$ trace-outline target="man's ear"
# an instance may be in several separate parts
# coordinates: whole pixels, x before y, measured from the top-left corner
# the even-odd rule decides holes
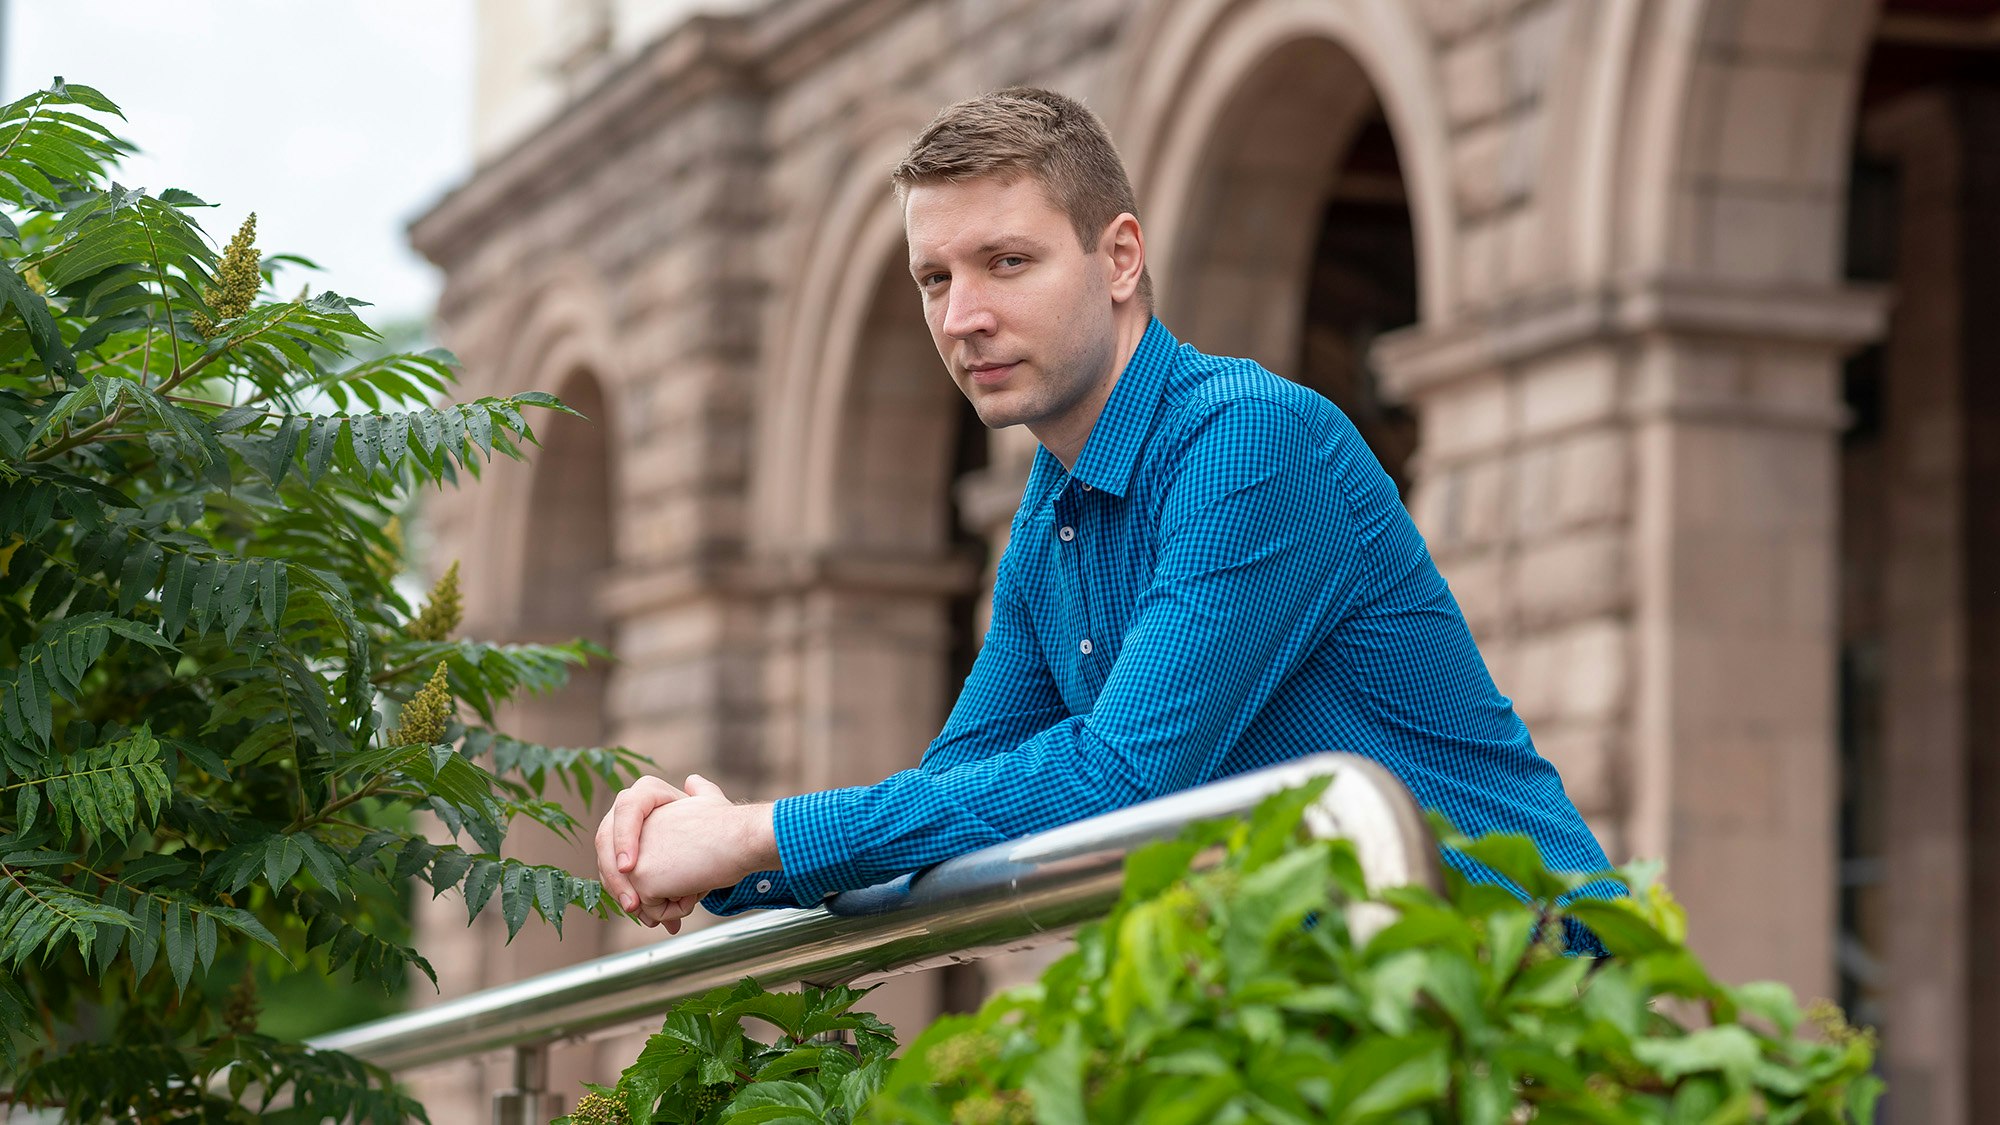
[[[1100,238],[1099,251],[1107,270],[1107,281],[1112,301],[1121,304],[1131,299],[1138,291],[1145,267],[1144,236],[1138,220],[1131,212],[1123,212],[1111,221]]]

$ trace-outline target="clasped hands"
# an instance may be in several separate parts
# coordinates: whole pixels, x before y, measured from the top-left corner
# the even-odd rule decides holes
[[[733,885],[753,872],[780,867],[770,804],[733,804],[717,784],[692,774],[680,789],[654,776],[643,776],[618,794],[595,836],[599,878],[608,893],[643,925],[664,927],[673,935],[704,894]]]

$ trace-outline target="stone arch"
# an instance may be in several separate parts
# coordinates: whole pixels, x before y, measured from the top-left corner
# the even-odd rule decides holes
[[[1647,45],[1641,39],[1647,9],[1642,4],[1587,5],[1575,9],[1578,18],[1557,57],[1542,104],[1549,119],[1544,129],[1544,176],[1537,190],[1548,243],[1563,255],[1564,272],[1579,288],[1606,282],[1614,271],[1620,186],[1618,171],[1629,121],[1628,104],[1639,68],[1637,58]]]
[[[1607,168],[1611,189],[1592,193],[1607,204],[1579,209],[1578,221],[1609,225],[1580,234],[1585,244],[1601,244],[1614,272],[1625,277],[1682,278],[1694,276],[1752,286],[1792,284],[1832,287],[1839,281],[1844,197],[1861,71],[1875,18],[1875,0],[1846,0],[1822,5],[1651,3],[1634,18],[1609,24],[1612,59],[1629,53],[1619,144]]]
[[[487,470],[475,496],[474,541],[484,546],[478,601],[493,618],[480,624],[488,632],[512,635],[522,627],[531,549],[540,538],[532,505],[517,498],[534,495],[552,457],[547,444],[552,435],[575,431],[575,443],[601,445],[605,535],[614,524],[624,441],[619,402],[623,385],[602,285],[578,264],[559,266],[548,284],[523,298],[515,313],[520,328],[513,335],[482,394],[545,389],[568,401],[562,388],[586,388],[594,410],[582,409],[588,421],[538,410],[525,416],[544,443],[542,450],[529,449],[526,463],[497,457]]]
[[[531,542],[523,545],[513,613],[517,635],[533,640],[564,640],[579,635],[600,644],[609,644],[609,623],[597,603],[597,592],[613,564],[614,494],[611,481],[612,463],[606,393],[602,380],[588,368],[578,366],[557,384],[556,396],[583,416],[551,415],[537,430],[542,446],[533,455],[523,526]]]
[[[1416,442],[1415,415],[1381,397],[1367,355],[1374,338],[1416,321],[1423,284],[1403,150],[1422,141],[1404,143],[1361,60],[1322,24],[1305,21],[1293,6],[1272,3],[1261,16],[1242,7],[1225,14],[1211,53],[1191,60],[1190,103],[1170,127],[1155,164],[1149,244],[1163,318],[1181,337],[1210,352],[1248,356],[1327,395],[1353,419],[1388,471],[1402,483]]]
[[[951,649],[951,604],[972,589],[979,570],[965,558],[952,507],[955,478],[963,469],[969,407],[943,371],[906,270],[900,210],[872,169],[890,165],[860,158],[856,178],[830,205],[822,239],[805,270],[787,350],[798,363],[777,373],[759,460],[759,496],[767,498],[757,545],[778,576],[777,629],[797,675],[779,675],[797,694],[781,691],[769,702],[781,721],[772,738],[773,771],[789,785],[813,788],[872,780],[910,764],[942,719],[941,655]],[[893,675],[883,668],[841,686],[877,657],[898,666]],[[857,615],[869,619],[851,630],[839,625]]]
[[[830,542],[834,535],[830,520],[835,504],[830,469],[838,451],[839,404],[843,402],[884,261],[901,262],[903,242],[901,218],[886,177],[934,108],[901,100],[880,109],[837,172],[826,203],[783,236],[786,244],[806,247],[789,298],[778,303],[772,376],[764,382],[753,483],[753,539],[763,551],[791,552]]]
[[[863,464],[854,459],[880,453],[861,448],[875,422],[853,410],[858,398],[882,387],[870,365],[887,359],[894,363],[893,386],[914,388],[920,381],[908,377],[911,368],[923,363],[935,383],[944,381],[938,358],[923,327],[913,283],[896,284],[906,277],[901,215],[891,200],[873,207],[859,226],[844,280],[829,307],[824,352],[806,401],[812,423],[802,447],[805,488],[798,493],[810,503],[800,525],[809,543],[832,546],[850,537],[841,470]],[[902,297],[900,318],[894,316],[897,295]],[[876,547],[889,545],[877,537]]]
[[[1316,104],[1344,107],[1347,127],[1376,98],[1397,143],[1415,235],[1419,313],[1427,324],[1448,321],[1454,313],[1456,244],[1447,129],[1430,46],[1409,5],[1393,0],[1341,0],[1329,4],[1299,0],[1200,0],[1159,6],[1135,27],[1120,67],[1110,114],[1148,222],[1149,252],[1165,303],[1173,303],[1166,279],[1186,274],[1179,262],[1187,216],[1197,212],[1203,164],[1219,131],[1239,108],[1242,89],[1268,62],[1294,51],[1336,61],[1328,74],[1303,74],[1323,97]]]

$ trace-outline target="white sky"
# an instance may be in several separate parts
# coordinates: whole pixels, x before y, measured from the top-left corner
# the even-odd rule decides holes
[[[127,119],[116,131],[142,148],[119,175],[120,182],[149,189],[185,188],[217,207],[196,214],[217,245],[227,241],[249,210],[258,213],[260,251],[300,253],[320,264],[322,273],[280,273],[281,287],[305,284],[373,302],[363,315],[373,324],[429,314],[439,286],[437,271],[408,247],[404,226],[470,173],[474,0],[52,0],[3,0],[5,45],[0,97],[12,101],[58,76],[97,88],[123,109]]]

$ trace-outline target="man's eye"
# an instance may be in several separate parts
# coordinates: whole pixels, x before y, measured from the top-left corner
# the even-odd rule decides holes
[[[1011,268],[1017,265],[1024,265],[1026,260],[1024,257],[1016,255],[1008,255],[997,260],[996,264],[1004,268]]]
[[[945,280],[947,276],[941,273],[934,273],[922,276],[917,283],[924,288],[928,288]]]

